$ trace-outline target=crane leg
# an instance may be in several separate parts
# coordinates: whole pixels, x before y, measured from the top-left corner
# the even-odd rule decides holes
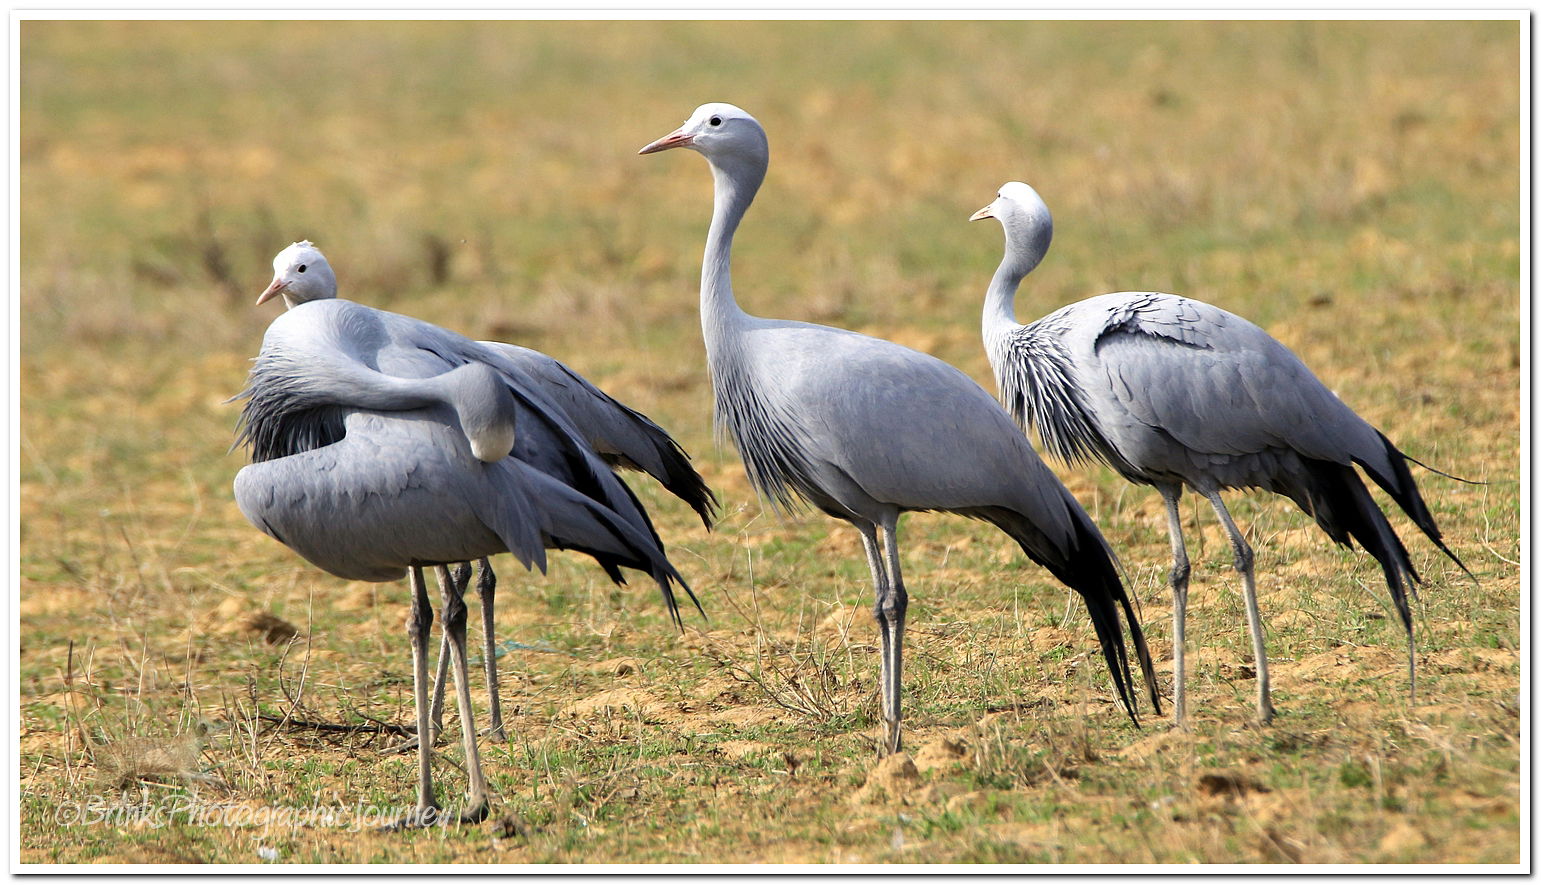
[[[414,565],[408,570],[413,602],[406,626],[412,644],[415,705],[419,735],[428,733],[429,723],[428,675],[427,666],[428,643],[433,617],[421,568]],[[420,741],[418,745],[419,785],[417,806],[405,816],[387,826],[387,830],[395,830],[431,826],[437,821],[438,810],[433,794],[431,768],[431,741]]]
[[[450,655],[449,637],[441,632],[441,643],[437,659],[430,706],[430,741],[436,743],[444,730],[443,713]],[[463,563],[456,567],[453,579],[449,578],[445,569],[441,566],[437,573],[441,594],[445,593],[446,581],[453,580],[463,593],[470,579],[470,563]],[[382,751],[383,755],[408,752],[416,748],[419,742],[418,736],[414,735],[402,743]]]
[[[444,731],[443,715],[450,657],[450,644],[449,637],[441,631],[441,641],[436,664],[430,708],[430,740],[436,743],[439,735]],[[440,579],[441,596],[445,591],[445,579],[441,574]]]
[[[890,678],[890,633],[882,612],[883,601],[888,597],[888,577],[879,548],[876,525],[861,522],[857,527],[861,534],[869,568],[873,579],[875,604],[874,616],[878,624],[882,647],[879,695],[884,726],[884,734],[880,741],[879,755],[885,755],[897,749],[897,721],[891,705],[891,696],[888,689]]]
[[[1205,493],[1230,538],[1235,558],[1234,565],[1242,578],[1244,600],[1253,647],[1256,671],[1258,720],[1263,724],[1269,723],[1274,715],[1261,620],[1256,595],[1253,551],[1232,519],[1217,490]]]
[[[506,743],[507,738],[502,719],[497,671],[496,643],[494,621],[494,603],[497,579],[488,558],[480,559],[480,572],[478,577],[477,590],[480,602],[484,640],[484,665],[490,700],[490,726],[487,733],[491,741]]]
[[[1185,626],[1190,568],[1182,533],[1180,509],[1181,486],[1159,488],[1165,503],[1173,560],[1170,578],[1173,602],[1173,701],[1175,725],[1182,730],[1187,730],[1185,680]]]
[[[431,731],[430,739],[436,743],[444,730],[443,717],[450,659],[450,640],[448,634],[441,630],[441,641],[434,682],[432,700],[430,711]],[[471,572],[469,563],[462,563],[457,565],[452,577],[445,566],[438,566],[438,578],[441,596],[448,592],[451,581],[462,596],[469,582]]]
[[[897,514],[886,519],[882,527],[886,558],[887,596],[878,606],[878,617],[886,629],[885,636],[887,640],[884,659],[886,706],[891,717],[888,721],[888,753],[897,753],[901,746],[901,710],[903,638],[907,605],[907,594],[903,582],[897,547]]]
[[[470,693],[466,635],[467,611],[464,600],[464,585],[451,580],[443,583],[443,631],[450,641],[451,660],[462,730],[463,751],[469,780],[469,794],[466,806],[457,819],[462,823],[477,823],[485,820],[489,811],[488,788],[480,760]],[[444,579],[449,577],[447,568],[440,566]]]

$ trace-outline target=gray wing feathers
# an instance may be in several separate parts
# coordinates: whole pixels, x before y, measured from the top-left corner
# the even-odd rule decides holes
[[[704,481],[691,465],[689,456],[670,435],[645,415],[614,399],[558,360],[534,350],[500,342],[480,341],[479,345],[497,354],[540,387],[549,399],[564,411],[595,451],[607,462],[647,473],[695,509],[709,527],[717,501]]]
[[[988,392],[956,368],[934,357],[884,340],[808,324],[788,323],[761,329],[755,334],[775,336],[775,340],[756,344],[755,351],[774,355],[775,364],[759,366],[756,375],[775,372],[780,383],[771,389],[756,389],[755,396],[768,402],[748,411],[764,424],[789,423],[781,431],[757,426],[733,432],[737,443],[760,456],[778,444],[793,453],[771,463],[785,471],[782,480],[793,488],[832,491],[827,476],[837,470],[868,499],[910,510],[948,510],[995,506],[1010,508],[1031,519],[1062,550],[1069,550],[1076,528],[1067,508],[1079,508]],[[719,401],[742,402],[744,395],[725,397],[719,389]],[[839,373],[822,368],[832,363],[842,366]],[[842,502],[856,513],[858,502]]]
[[[1228,315],[1220,311],[1204,311],[1207,305],[1187,299],[1158,293],[1116,293],[1123,297],[1112,306],[1103,333],[1121,330],[1159,336],[1194,347],[1202,347],[1228,327]]]
[[[1361,459],[1389,471],[1376,431],[1331,393],[1294,354],[1254,324],[1207,304],[1169,295],[1113,312],[1095,342],[1095,352],[1105,374],[1105,388],[1134,419],[1163,432],[1195,458],[1214,461],[1278,450],[1292,450],[1307,457],[1342,464]]]
[[[663,465],[636,418],[641,416],[614,400],[556,359],[533,350],[500,342],[480,341],[480,345],[498,353],[525,375],[540,385],[549,399],[563,409],[600,455],[619,455],[631,460],[636,467],[656,477],[663,473]],[[657,426],[643,418],[647,425]]]
[[[271,429],[293,415],[323,410],[327,420],[300,424],[324,429],[301,441],[288,434],[289,451],[243,468],[236,481],[237,502],[250,521],[320,567],[342,577],[378,581],[396,579],[407,565],[465,561],[508,550],[528,566],[544,569],[547,543],[593,554],[618,581],[617,565],[641,569],[657,579],[676,619],[670,581],[683,582],[666,557],[649,520],[633,496],[588,447],[562,411],[543,396],[539,384],[481,358],[490,355],[474,343],[427,323],[330,298],[297,306],[271,325],[247,387],[242,439],[254,446],[285,434]],[[466,427],[490,401],[494,412],[516,411],[514,455],[487,463],[474,458]]]
[[[238,474],[234,490],[239,507],[251,522],[325,570],[345,578],[380,581],[399,579],[404,568],[414,562],[461,561],[508,550],[527,566],[545,569],[537,506],[526,483],[501,463],[490,466],[476,460],[448,414],[431,412],[353,413],[346,418],[347,434],[342,441],[326,447],[248,466]]]

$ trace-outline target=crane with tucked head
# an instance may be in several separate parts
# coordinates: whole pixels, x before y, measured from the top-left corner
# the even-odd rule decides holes
[[[1327,389],[1290,350],[1253,323],[1210,304],[1158,292],[1116,292],[1075,302],[1025,326],[1017,323],[1014,300],[1021,281],[1043,260],[1052,239],[1052,218],[1038,193],[1022,182],[1009,182],[969,220],[996,218],[1005,229],[1006,252],[986,292],[982,323],[983,342],[1005,405],[1024,430],[1036,430],[1045,448],[1066,463],[1102,461],[1133,483],[1156,487],[1164,500],[1173,559],[1170,580],[1173,598],[1174,719],[1186,728],[1184,641],[1190,567],[1182,535],[1179,502],[1185,486],[1206,497],[1229,537],[1241,583],[1256,666],[1258,719],[1266,724],[1274,714],[1253,567],[1254,553],[1221,500],[1222,489],[1257,488],[1288,496],[1339,545],[1357,541],[1380,563],[1397,612],[1407,632],[1409,681],[1416,673],[1410,600],[1420,579],[1402,543],[1354,469],[1357,464],[1443,553],[1465,569],[1447,546],[1408,469],[1408,457]]]
[[[560,410],[598,456],[610,466],[644,471],[691,507],[709,529],[717,501],[682,447],[665,431],[645,415],[617,401],[561,362],[534,349],[493,341],[479,341],[483,350],[467,352],[473,359],[490,359],[492,368],[535,389]],[[338,297],[338,285],[333,269],[324,254],[309,241],[299,241],[281,251],[273,260],[274,279],[257,301],[258,306],[281,294],[287,307]],[[483,664],[490,694],[489,737],[498,742],[506,741],[498,689],[497,658],[494,640],[494,604],[497,580],[488,558],[482,558],[477,583],[486,651]],[[430,717],[434,733],[443,732],[442,716],[450,652],[447,632],[442,638],[433,690]],[[470,581],[469,563],[456,569],[452,578],[463,594]],[[391,750],[411,750],[417,742],[416,737]],[[440,583],[451,579],[440,573]]]
[[[481,821],[488,812],[488,792],[477,749],[467,674],[463,588],[450,579],[444,566],[508,551],[528,567],[545,569],[545,549],[570,549],[590,555],[619,583],[622,567],[640,570],[654,579],[676,624],[679,618],[672,586],[688,588],[664,553],[647,515],[631,493],[572,426],[564,412],[516,372],[499,370],[497,353],[435,325],[338,299],[304,297],[331,276],[330,267],[310,261],[295,267],[297,282],[272,286],[263,298],[282,291],[292,307],[270,325],[248,379],[238,441],[250,447],[253,462],[235,477],[235,500],[249,521],[317,566],[344,579],[384,582],[409,576],[413,605],[406,625],[411,642],[418,736],[430,734],[427,668],[428,638],[433,617],[423,580],[423,567],[438,566],[470,788],[461,821]],[[425,826],[439,817],[430,774],[431,740],[420,740],[418,805],[399,825]]]
[[[700,313],[718,421],[734,441],[756,490],[778,510],[805,503],[853,525],[861,535],[872,577],[881,644],[882,750],[896,752],[901,744],[901,673],[907,594],[901,573],[896,530],[901,513],[909,511],[943,511],[987,521],[1010,536],[1024,552],[1083,597],[1124,710],[1135,719],[1137,703],[1118,611],[1123,609],[1153,703],[1157,705],[1154,675],[1143,636],[1105,540],[1080,505],[1044,465],[992,396],[960,371],[938,359],[891,342],[832,327],[752,316],[735,301],[729,273],[732,239],[768,168],[769,150],[765,131],[752,116],[731,104],[701,105],[680,128],[641,149],[644,154],[684,147],[704,155],[712,170],[716,195],[701,273]]]

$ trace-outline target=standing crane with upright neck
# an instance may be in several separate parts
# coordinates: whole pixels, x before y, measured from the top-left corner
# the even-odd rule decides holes
[[[1413,624],[1409,598],[1420,579],[1405,548],[1353,468],[1362,467],[1443,553],[1465,568],[1446,544],[1407,467],[1408,457],[1325,387],[1292,352],[1254,323],[1202,301],[1158,292],[1125,292],[1102,295],[1068,305],[1026,326],[1017,322],[1014,299],[1021,282],[1045,257],[1054,231],[1049,210],[1034,189],[1012,181],[970,219],[997,218],[1006,232],[1005,254],[986,292],[982,323],[984,345],[1006,407],[1025,430],[1036,430],[1048,451],[1064,462],[1102,461],[1133,483],[1156,487],[1164,500],[1173,558],[1170,580],[1173,598],[1174,720],[1186,728],[1184,649],[1189,570],[1178,505],[1185,486],[1207,498],[1229,538],[1239,574],[1256,665],[1257,717],[1266,724],[1274,714],[1251,549],[1221,498],[1222,489],[1259,488],[1290,497],[1339,545],[1356,540],[1380,563],[1398,615],[1407,633],[1409,681],[1415,685]]]
[[[749,315],[735,301],[729,272],[732,239],[767,171],[770,150],[764,129],[751,115],[732,105],[701,105],[679,129],[641,149],[643,154],[684,147],[704,155],[713,173],[715,196],[701,276],[700,314],[718,421],[737,446],[748,474],[760,494],[778,509],[805,503],[855,526],[862,538],[872,576],[881,644],[882,751],[896,752],[901,746],[901,678],[907,594],[901,572],[897,535],[899,516],[906,511],[944,511],[990,522],[1014,539],[1026,554],[1083,597],[1120,700],[1131,719],[1136,717],[1135,691],[1119,615],[1122,608],[1153,703],[1160,709],[1146,643],[1106,542],[1082,507],[1045,466],[993,397],[959,370],[935,358],[891,342],[832,327]]]

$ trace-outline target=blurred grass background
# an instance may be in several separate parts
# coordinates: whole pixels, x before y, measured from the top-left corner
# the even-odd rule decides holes
[[[250,834],[197,829],[121,834],[45,826],[51,802],[101,787],[106,745],[196,735],[218,795],[268,803],[327,790],[405,800],[412,765],[300,735],[263,736],[267,752],[241,755],[240,729],[258,710],[284,710],[282,652],[239,628],[258,612],[291,620],[330,667],[308,701],[338,720],[356,703],[408,722],[402,591],[329,579],[246,525],[231,502],[233,395],[273,313],[250,307],[282,245],[308,237],[329,254],[345,297],[548,351],[668,428],[690,449],[727,508],[712,535],[649,483],[633,482],[712,614],[711,624],[674,637],[652,599],[611,591],[593,568],[564,558],[544,580],[505,570],[504,635],[549,643],[575,656],[511,655],[511,692],[524,748],[488,751],[501,805],[542,821],[535,834],[386,837],[286,833],[285,860],[606,860],[1513,861],[1518,858],[1519,218],[1518,22],[23,22],[21,40],[21,603],[25,857],[34,860],[254,860]],[[1192,739],[1119,722],[1100,671],[1079,669],[1092,633],[1060,588],[989,530],[954,518],[909,517],[904,533],[917,653],[907,683],[914,747],[958,738],[967,760],[871,793],[875,667],[860,544],[822,517],[784,523],[760,512],[732,450],[715,447],[694,296],[711,183],[698,158],[633,156],[707,100],[733,101],[759,117],[772,138],[772,170],[736,244],[736,291],[751,312],[844,325],[930,351],[990,384],[977,330],[981,295],[1002,248],[998,229],[963,222],[1009,178],[1033,183],[1056,214],[1055,246],[1018,301],[1023,319],[1105,290],[1157,289],[1194,295],[1252,318],[1293,348],[1342,397],[1415,457],[1488,486],[1417,475],[1449,539],[1483,583],[1465,582],[1399,519],[1428,585],[1420,622],[1426,690],[1413,710],[1394,675],[1401,645],[1373,562],[1335,549],[1282,499],[1239,498],[1234,511],[1256,541],[1281,725],[1251,729],[1244,630],[1222,535],[1197,503],[1191,668],[1200,723]],[[1160,657],[1170,631],[1160,502],[1103,471],[1060,471],[1124,558]],[[636,720],[560,723],[563,711],[623,683],[657,701],[616,703]],[[1204,794],[1203,773],[1237,769],[1268,789]],[[777,705],[815,671],[825,689],[811,715]],[[626,769],[628,798],[583,784]],[[747,710],[761,718],[706,726],[688,717]],[[644,662],[624,679],[593,661],[625,656]]]

